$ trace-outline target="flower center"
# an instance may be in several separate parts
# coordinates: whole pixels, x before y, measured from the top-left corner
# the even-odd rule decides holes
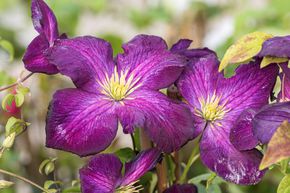
[[[127,78],[128,72],[129,71],[124,72],[120,72],[120,76],[117,70],[117,67],[115,67],[114,72],[110,78],[106,73],[106,79],[102,82],[98,82],[101,86],[101,93],[107,96],[116,101],[120,101],[124,99],[141,85],[136,85],[136,84],[139,80],[140,79],[135,79],[133,75],[128,76]]]
[[[230,110],[225,108],[225,103],[221,105],[220,102],[221,97],[216,96],[215,92],[212,97],[208,96],[206,100],[203,98],[199,99],[200,105],[201,105],[201,109],[195,109],[195,114],[200,117],[201,117],[206,120],[212,122],[223,119],[224,115]]]
[[[137,182],[134,182],[126,186],[122,186],[116,189],[115,193],[139,193],[142,189],[143,191],[142,185],[133,186],[135,185],[133,184],[135,184],[139,181],[135,181]]]

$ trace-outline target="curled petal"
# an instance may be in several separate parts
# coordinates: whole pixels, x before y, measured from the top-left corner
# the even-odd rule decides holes
[[[288,63],[283,63],[285,64],[280,64],[281,67],[283,72],[280,74],[281,84],[281,91],[278,96],[278,100],[281,102],[286,101],[290,101],[290,68],[288,68]]]
[[[255,184],[259,182],[263,176],[265,171],[259,171],[259,165],[262,158],[262,154],[257,150],[255,149],[247,151],[239,151],[233,146],[229,140],[228,134],[228,129],[221,127],[217,126],[209,125],[204,132],[201,140],[200,147],[200,153],[202,162],[209,168],[216,173],[221,177],[226,180],[237,184],[248,185]]]
[[[284,36],[282,37],[274,37],[265,41],[263,44],[262,49],[258,55],[260,57],[268,56],[272,56],[284,58],[290,58],[290,46],[289,48],[290,42],[290,36]]]
[[[111,154],[100,154],[91,159],[89,163],[81,169],[80,168],[80,173],[81,189],[83,193],[114,193],[117,186],[121,177],[122,165],[121,161],[115,156]]]
[[[49,48],[49,44],[43,34],[38,36],[30,43],[30,44],[27,48],[27,49],[24,55],[23,60],[26,69],[32,72],[36,72],[50,74],[54,74],[58,73],[58,69],[54,65],[50,64],[44,54],[45,51]]]
[[[182,51],[187,50],[192,42],[192,40],[186,39],[180,39],[179,41],[174,44],[170,50],[175,52],[176,51]]]
[[[43,34],[50,45],[57,39],[59,34],[58,31],[57,21],[55,16],[51,9],[48,6],[43,0],[32,0],[31,4],[32,20],[35,28],[38,32],[39,34]]]
[[[257,111],[256,111],[252,109],[248,109],[243,112],[239,117],[231,130],[230,135],[230,140],[234,147],[238,149],[239,150],[249,150],[255,148],[258,144],[258,140],[254,135],[252,121]]]
[[[46,132],[46,143],[47,147],[68,151],[79,155],[84,156],[97,153],[107,148],[115,137],[117,130],[117,118],[114,113],[114,104],[110,101],[105,100],[100,96],[75,89],[64,89],[56,92],[53,97],[47,117]]]
[[[254,128],[253,130],[255,135],[259,140],[262,144],[268,143],[277,129],[281,124],[282,122],[286,120],[290,121],[290,102],[285,102],[281,103],[276,103],[263,107],[255,116],[253,120],[253,124]]]
[[[164,191],[163,193],[197,193],[198,191],[197,192],[197,187],[195,185],[191,184],[178,184],[174,185]]]
[[[194,131],[193,126],[193,122],[190,111],[184,104],[169,99],[164,95],[156,91],[141,90],[133,92],[130,96],[129,95],[130,99],[124,100],[124,105],[118,111],[118,115],[120,119],[121,123],[126,123],[123,127],[133,128],[138,126],[144,128],[151,140],[156,143],[157,147],[162,150],[166,152],[172,152],[179,149],[190,139],[191,139]],[[123,111],[123,114],[119,113]]]
[[[146,150],[138,154],[136,158],[132,161],[128,163],[126,163],[125,168],[125,173],[120,186],[125,186],[137,181],[137,180],[147,172],[153,168],[154,168],[158,161],[161,155],[161,151],[155,148],[147,150]]]
[[[143,35],[139,35],[127,43],[123,45],[124,53],[117,56],[117,60],[118,66],[119,71],[128,72],[129,76],[137,77],[139,79],[138,84],[145,87],[158,90],[159,89],[167,87],[170,85],[178,78],[186,64],[185,58],[179,55],[174,53],[167,50],[167,46],[165,42],[162,38],[155,36]]]
[[[55,45],[50,49],[47,55],[50,62],[57,66],[61,74],[69,76],[77,87],[87,91],[95,93],[98,92],[100,86],[97,82],[103,81],[107,76],[110,77],[114,70],[114,65],[112,48],[110,44],[104,40],[97,38],[89,36],[84,36],[71,39],[61,40],[56,41]]]

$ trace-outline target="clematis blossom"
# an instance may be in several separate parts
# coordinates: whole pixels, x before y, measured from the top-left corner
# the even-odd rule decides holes
[[[163,193],[197,193],[198,191],[197,192],[197,187],[192,184],[176,184],[172,186],[165,190]]]
[[[50,62],[57,66],[61,74],[69,76],[77,87],[75,88],[60,90],[54,94],[47,117],[46,132],[46,146],[72,152],[82,156],[98,153],[108,147],[117,134],[118,121],[123,127],[124,133],[132,133],[136,127],[143,129],[158,148],[167,153],[177,150],[191,138],[194,132],[192,116],[188,107],[181,102],[172,100],[157,90],[172,84],[178,78],[187,62],[184,57],[169,51],[164,40],[156,36],[140,35],[123,45],[124,53],[118,54],[115,60],[113,59],[112,48],[110,44],[104,40],[88,36],[56,41],[55,45],[49,51],[47,56]]]
[[[27,48],[23,58],[23,60],[26,69],[32,72],[36,72],[48,74],[54,74],[58,73],[56,66],[50,64],[46,57],[45,58],[45,53],[47,49],[53,46],[55,40],[60,38],[61,39],[66,38],[66,35],[64,34],[60,36],[58,30],[57,21],[55,16],[53,12],[43,0],[31,0],[31,4],[32,19],[35,30],[40,34],[35,38],[34,38]]]
[[[194,133],[194,137],[201,135],[200,144],[200,154],[202,162],[210,169],[226,180],[238,184],[242,184],[246,185],[255,184],[260,181],[265,172],[259,170],[259,164],[263,155],[258,150],[254,149],[246,151],[238,151],[230,141],[230,132],[242,112],[247,109],[254,108],[260,108],[268,103],[268,99],[271,91],[275,83],[278,73],[278,69],[277,65],[271,65],[262,69],[259,68],[260,60],[256,60],[240,66],[236,71],[236,75],[228,79],[224,78],[223,74],[218,72],[219,62],[214,52],[207,49],[187,50],[185,53],[190,53],[190,62],[184,71],[177,83],[180,92],[187,102],[194,117],[194,124],[196,129]]]
[[[80,169],[80,173],[81,189],[83,193],[131,193],[138,192],[143,188],[139,185],[136,185],[140,177],[142,177],[145,173],[154,168],[158,161],[160,157],[160,151],[156,149],[150,149],[142,152],[138,154],[136,158],[130,162],[125,164],[124,173],[122,176],[122,170],[123,166],[119,158],[112,154],[101,154],[97,155],[91,159],[87,165]]]

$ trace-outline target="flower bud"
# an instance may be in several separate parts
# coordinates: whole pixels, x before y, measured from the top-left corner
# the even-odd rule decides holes
[[[16,133],[14,132],[12,133],[5,138],[2,144],[3,147],[8,149],[11,148],[14,143],[16,135]]]
[[[14,183],[9,181],[1,180],[0,181],[0,189],[8,188],[9,187],[13,185]]]

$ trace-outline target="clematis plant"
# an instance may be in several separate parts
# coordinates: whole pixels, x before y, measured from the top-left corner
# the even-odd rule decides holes
[[[29,45],[23,58],[26,69],[34,73],[54,74],[59,73],[70,78],[76,87],[57,90],[51,100],[46,120],[46,147],[74,153],[81,157],[90,156],[89,161],[79,171],[80,187],[73,187],[73,192],[94,193],[135,193],[139,192],[152,193],[193,193],[202,192],[204,185],[200,181],[206,181],[206,189],[215,183],[216,175],[228,182],[243,185],[251,185],[259,183],[269,166],[278,162],[284,167],[283,173],[287,173],[290,151],[289,147],[290,97],[290,71],[287,63],[290,58],[289,50],[290,36],[277,37],[261,32],[254,32],[243,37],[226,52],[224,59],[220,63],[215,52],[207,48],[189,49],[192,40],[181,39],[169,49],[165,41],[160,37],[152,35],[138,35],[123,45],[123,52],[114,57],[111,44],[103,39],[91,36],[85,36],[70,38],[59,34],[56,17],[44,0],[31,0],[32,19],[34,27],[39,34]],[[131,134],[133,143],[140,142],[140,136],[135,133],[136,129],[144,130],[145,139],[150,144],[148,149],[142,146],[136,149],[126,148],[118,150],[114,155],[109,147],[116,136],[120,124],[125,134]],[[17,135],[21,134],[29,124],[22,120],[11,117],[5,127],[6,136],[0,149],[2,154],[12,147]],[[46,181],[43,187],[11,172],[0,169],[0,173],[14,177],[29,183],[44,192],[51,193],[61,191],[63,187],[59,188],[60,181]],[[24,95],[29,89],[20,87],[22,81],[0,89],[0,91],[17,86],[22,89],[22,93],[17,92],[9,95],[3,102],[4,109],[8,110],[6,102],[18,107],[24,103]],[[211,172],[200,176],[187,178],[188,171],[198,157]],[[189,141],[195,139],[195,146],[188,144],[194,149],[185,168],[179,156],[179,150]],[[49,174],[54,172],[57,158],[49,158],[40,163],[39,172]],[[234,76],[225,79],[223,70],[230,64],[239,64]],[[278,77],[282,80],[277,100],[271,96]],[[159,91],[170,86],[176,88],[177,98]],[[150,180],[141,177],[150,170]],[[263,151],[262,145],[268,145],[267,151]],[[150,188],[142,185],[148,183]],[[195,151],[199,147],[199,153]]]

